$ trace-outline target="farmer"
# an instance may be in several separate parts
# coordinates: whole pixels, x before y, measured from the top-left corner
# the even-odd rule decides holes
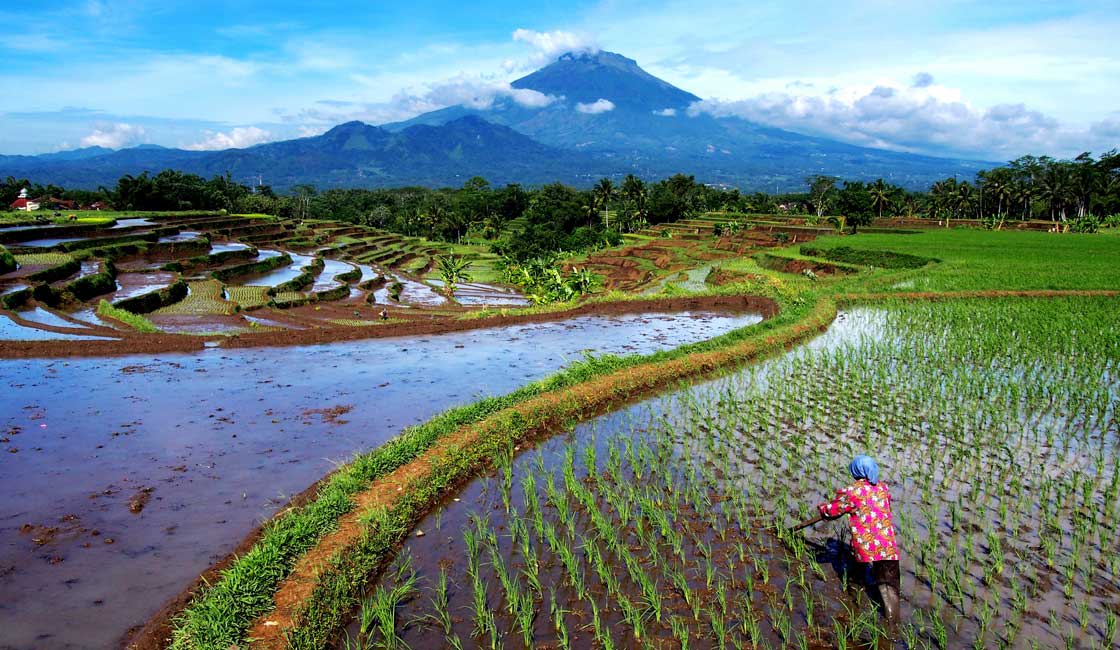
[[[387,310],[383,308],[379,313],[379,318],[383,321],[387,321],[389,318],[389,314]]]
[[[887,485],[879,481],[879,468],[875,461],[867,455],[858,455],[850,463],[848,469],[855,483],[837,490],[835,498],[830,502],[820,504],[817,509],[826,518],[836,518],[845,514],[849,515],[852,548],[857,562],[868,565],[882,600],[890,634],[896,638],[899,624],[899,601],[900,589],[899,554],[892,518],[890,494]]]

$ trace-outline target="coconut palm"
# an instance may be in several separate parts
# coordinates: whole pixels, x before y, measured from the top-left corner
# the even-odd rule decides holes
[[[883,178],[879,178],[875,182],[868,186],[868,190],[871,197],[873,209],[877,209],[878,218],[881,219],[883,215],[883,209],[891,206],[891,197],[892,191],[890,186],[884,182]]]
[[[615,189],[612,181],[608,178],[602,178],[595,187],[594,194],[605,211],[605,225],[609,230],[609,209],[611,200],[615,194]]]

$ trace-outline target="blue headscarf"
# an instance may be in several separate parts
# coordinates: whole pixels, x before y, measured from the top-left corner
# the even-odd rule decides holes
[[[879,468],[875,461],[870,457],[866,455],[857,455],[849,465],[849,472],[854,479],[866,479],[873,485],[878,484],[879,472]]]

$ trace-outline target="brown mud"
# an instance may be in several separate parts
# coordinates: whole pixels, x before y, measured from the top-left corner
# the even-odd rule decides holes
[[[356,507],[339,521],[337,529],[320,540],[319,544],[301,558],[290,575],[284,579],[275,594],[273,610],[257,619],[248,634],[253,648],[276,649],[284,647],[286,634],[299,622],[323,576],[335,559],[346,554],[358,541],[366,530],[361,517],[378,508],[390,509],[413,484],[423,480],[450,458],[473,447],[502,419],[512,417],[525,424],[514,443],[547,437],[565,422],[599,415],[652,394],[683,379],[705,377],[723,367],[755,358],[777,347],[785,348],[821,331],[832,321],[836,311],[826,308],[821,314],[789,328],[784,334],[765,337],[762,341],[751,341],[726,349],[629,369],[591,380],[572,387],[539,396],[445,436],[420,457],[377,480],[368,488],[354,497]],[[462,477],[461,484],[472,477]]]

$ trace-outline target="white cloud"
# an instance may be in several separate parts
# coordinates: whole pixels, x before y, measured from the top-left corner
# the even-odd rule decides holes
[[[1120,126],[1120,120],[1101,122],[1094,126],[1095,132],[1069,128],[1051,116],[1018,103],[979,108],[966,101],[959,90],[937,85],[930,75],[918,75],[909,84],[886,80],[873,85],[833,88],[821,94],[794,94],[787,92],[771,92],[736,101],[709,100],[692,104],[689,114],[707,113],[716,116],[738,116],[749,120],[798,132],[828,137],[859,145],[938,155],[955,155],[993,159],[1009,159],[1028,153],[1047,152],[1070,153],[1098,142],[1103,144],[1112,126]]]
[[[601,98],[592,103],[576,103],[576,110],[581,113],[594,115],[611,111],[615,108],[615,104],[607,99]]]
[[[272,140],[272,133],[254,126],[247,127],[237,127],[227,132],[206,131],[202,141],[183,147],[189,150],[221,150],[235,148],[244,148]]]
[[[116,123],[106,123],[98,124],[90,134],[81,139],[80,144],[83,147],[99,146],[113,149],[117,149],[147,142],[148,138],[146,129],[142,126],[121,122]]]
[[[654,111],[654,115],[665,117],[673,117],[677,115],[677,110],[674,108],[665,108],[665,109]]]
[[[543,108],[557,101],[557,97],[529,89],[513,88],[508,82],[479,76],[460,75],[419,89],[407,89],[397,92],[388,102],[319,101],[317,107],[306,109],[286,118],[291,121],[313,121],[333,124],[351,120],[359,120],[375,124],[383,124],[404,120],[420,114],[451,106],[461,105],[476,110],[484,111],[496,109],[506,100],[518,106],[529,108]],[[354,79],[361,84],[373,84],[375,80],[358,77]]]
[[[489,110],[499,98],[507,97],[520,106],[531,108],[540,108],[551,104],[556,98],[534,90],[514,88],[507,82],[461,76],[439,83],[430,85],[425,93],[419,97],[411,96],[414,100],[440,107],[455,105],[462,105],[478,110]]]
[[[515,41],[525,42],[533,47],[542,58],[551,59],[568,52],[580,52],[595,53],[600,49],[593,39],[587,36],[571,32],[561,31],[542,32],[519,28],[513,32],[512,36]]]
[[[299,137],[312,137],[321,135],[327,131],[327,127],[321,126],[315,126],[301,125],[298,129],[298,133]]]

